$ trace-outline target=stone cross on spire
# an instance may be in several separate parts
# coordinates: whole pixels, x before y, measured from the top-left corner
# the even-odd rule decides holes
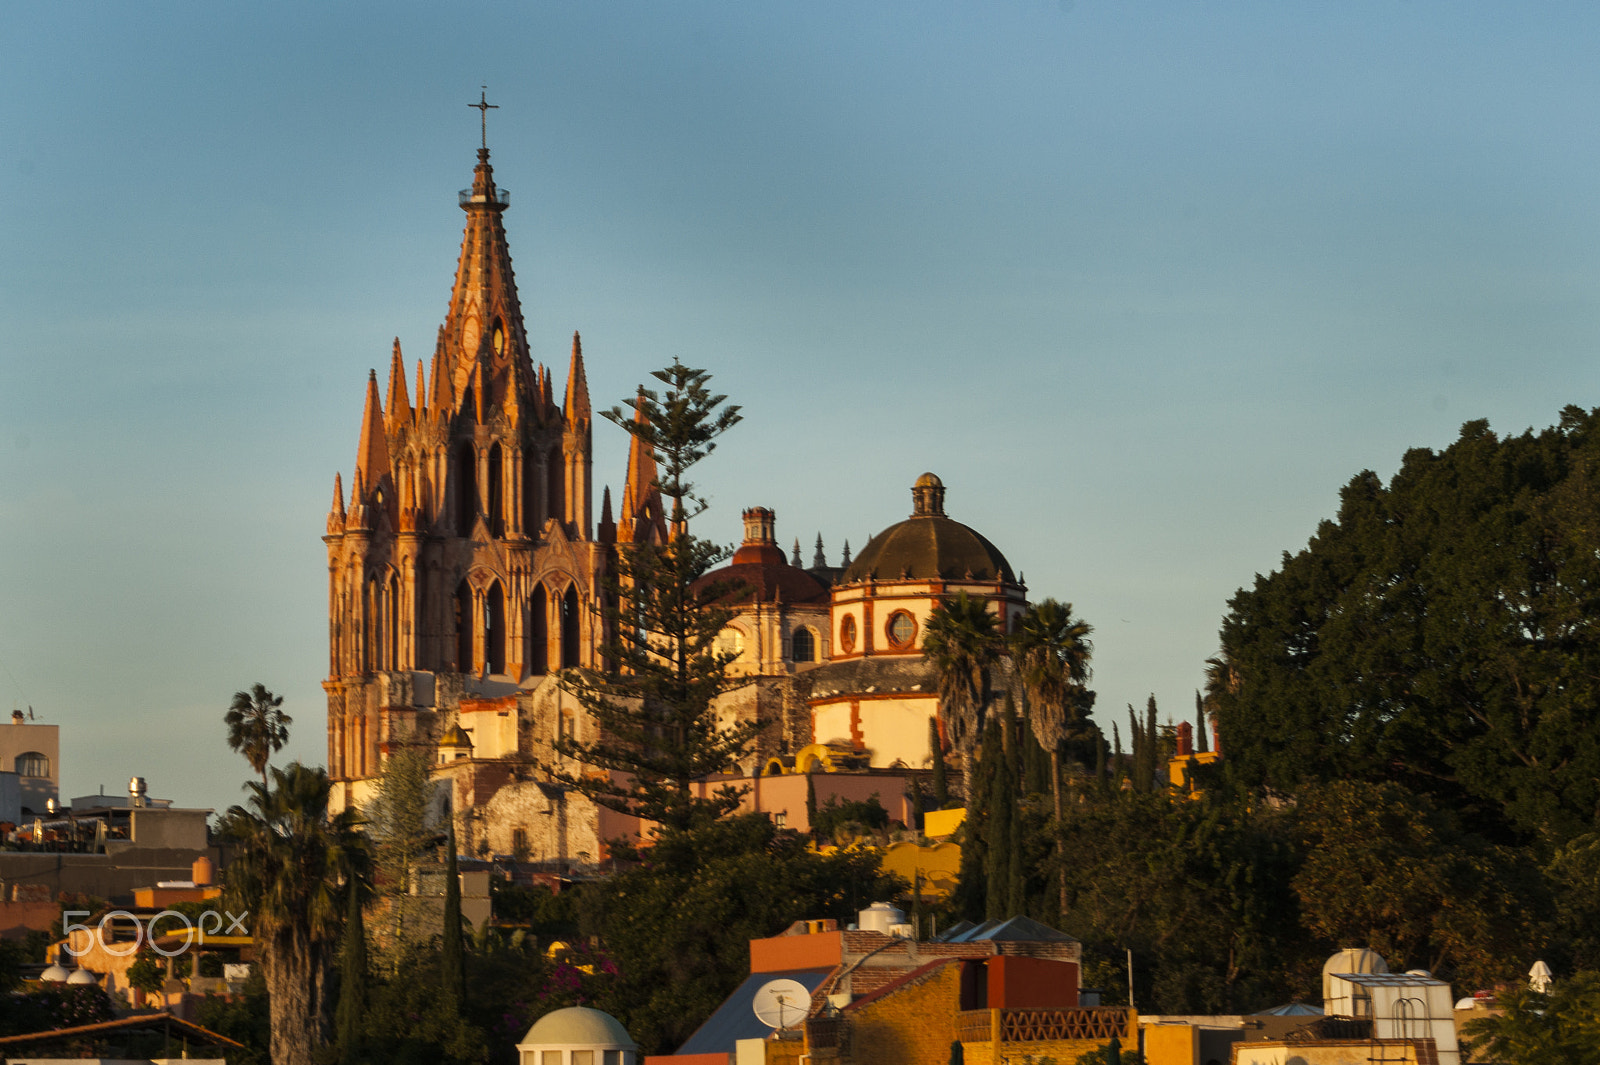
[[[487,150],[486,123],[486,114],[488,109],[498,109],[499,105],[489,105],[486,101],[486,85],[481,87],[480,102],[467,106],[480,110],[482,130],[482,149]]]

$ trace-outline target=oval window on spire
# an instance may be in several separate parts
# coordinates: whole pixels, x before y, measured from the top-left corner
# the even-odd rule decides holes
[[[492,336],[492,344],[494,353],[498,356],[503,356],[505,353],[505,333],[502,325],[498,320],[495,324]]]

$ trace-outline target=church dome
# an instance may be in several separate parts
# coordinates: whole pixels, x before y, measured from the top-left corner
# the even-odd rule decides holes
[[[979,580],[1015,583],[1015,576],[1005,557],[989,540],[973,529],[946,516],[943,508],[944,484],[933,473],[924,473],[913,486],[914,515],[874,536],[856,557],[841,581],[847,584],[869,579],[886,580],[912,579]]]
[[[585,1007],[569,1007],[553,1011],[536,1021],[518,1045],[519,1049],[542,1047],[584,1048],[636,1050],[637,1046],[621,1023],[605,1012]]]

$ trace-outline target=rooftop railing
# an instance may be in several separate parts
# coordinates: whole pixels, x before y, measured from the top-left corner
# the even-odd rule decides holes
[[[991,1042],[997,1030],[1001,1042],[1044,1042],[1064,1040],[1084,1040],[1107,1041],[1114,1036],[1125,1040],[1132,1037],[1136,1018],[1132,1011],[1122,1007],[1084,1007],[1048,1009],[989,1009],[962,1011],[957,1018],[958,1038],[963,1042]]]
[[[458,196],[460,205],[464,206],[474,202],[489,202],[490,197],[477,196],[471,188],[459,190]],[[503,206],[509,205],[510,194],[508,189],[496,187],[493,191],[492,200]]]

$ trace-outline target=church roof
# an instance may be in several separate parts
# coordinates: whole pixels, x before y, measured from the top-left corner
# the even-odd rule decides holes
[[[718,600],[725,605],[780,601],[790,604],[827,603],[831,595],[828,586],[807,571],[783,562],[779,551],[780,562],[734,563],[709,572],[696,581],[694,587],[696,591],[718,582],[733,586]]]
[[[830,586],[813,574],[789,562],[776,542],[775,525],[776,515],[770,508],[758,506],[743,510],[744,540],[732,556],[730,564],[705,574],[693,584],[697,593],[718,582],[729,585],[717,600],[724,605],[779,601],[792,604],[829,602]]]
[[[1015,576],[1005,557],[989,540],[971,528],[946,516],[943,507],[944,485],[934,474],[924,473],[913,486],[914,515],[874,536],[856,557],[840,583],[852,583],[868,579],[887,580],[911,579],[996,580],[1015,584]]]

